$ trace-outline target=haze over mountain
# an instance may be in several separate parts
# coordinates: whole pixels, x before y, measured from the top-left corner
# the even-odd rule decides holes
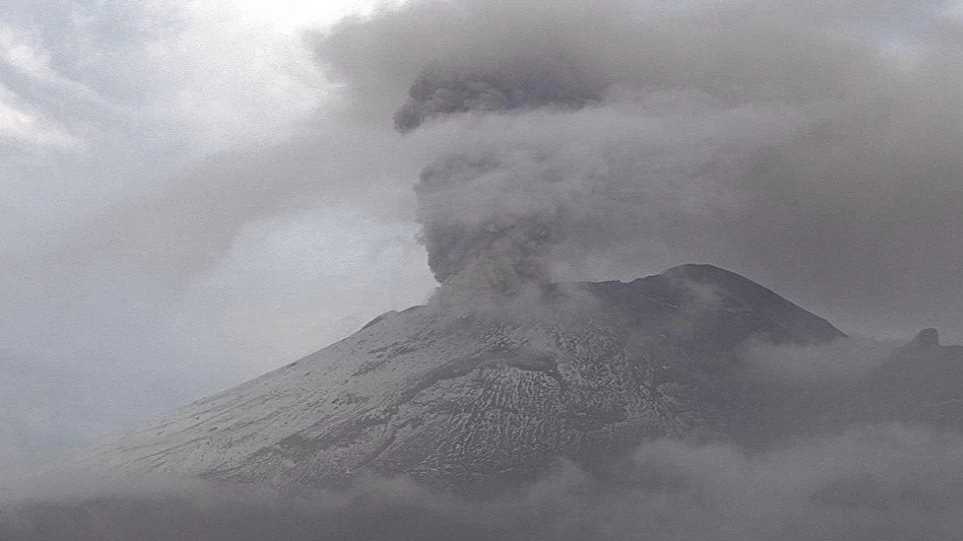
[[[792,0],[660,2],[633,0],[409,0],[307,35],[307,44],[326,81],[323,105],[300,69],[311,66],[306,49],[270,84],[233,85],[241,114],[218,112],[223,99],[198,100],[244,67],[279,63],[258,45],[233,53],[255,30],[212,41],[184,31],[211,2],[171,0],[120,5],[57,0],[50,14],[0,28],[0,84],[1,139],[0,156],[13,156],[13,184],[30,193],[5,229],[2,328],[15,348],[3,347],[4,395],[45,405],[4,411],[3,434],[89,438],[99,425],[71,423],[73,417],[117,421],[200,392],[208,369],[236,382],[267,367],[288,365],[127,432],[45,475],[0,484],[0,538],[33,540],[156,539],[526,539],[705,541],[954,540],[963,529],[963,353],[928,327],[913,340],[892,338],[934,324],[958,340],[963,310],[963,228],[960,6],[942,0],[833,3]],[[173,108],[192,122],[215,110],[211,141],[177,139],[151,111]],[[185,90],[180,72],[145,67],[191,62],[203,85]],[[425,304],[383,315],[338,343],[290,363],[383,310]],[[145,99],[139,81],[148,72],[163,80],[160,102]],[[232,50],[233,63],[213,63],[206,43]],[[57,378],[28,368],[51,351]],[[299,99],[246,100],[280,86]],[[110,377],[70,378],[89,362]],[[28,28],[45,28],[49,39],[27,39]],[[34,213],[41,228],[20,225],[17,218]],[[68,193],[78,178],[97,188]],[[37,4],[14,0],[18,17]],[[52,396],[63,416],[47,411]],[[41,422],[23,423],[24,409]]]
[[[553,281],[630,280],[687,262],[707,261],[751,277],[824,316],[849,333],[890,339],[934,325],[952,342],[961,342],[959,139],[959,10],[943,0],[827,3],[778,0],[755,2],[520,2],[408,0],[332,26],[315,27],[310,14],[338,9],[340,2],[228,0],[92,3],[81,0],[8,0],[0,22],[0,147],[6,196],[2,218],[0,365],[10,407],[1,420],[0,463],[10,467],[81,444],[283,364],[345,336],[379,313],[423,302],[435,285],[418,240],[418,171],[448,155],[488,165],[488,174],[468,190],[438,189],[421,195],[434,247],[456,246],[439,226],[527,212],[547,234],[528,258]],[[392,128],[405,109],[414,113],[403,137]]]
[[[0,533],[19,539],[95,540],[109,533],[139,539],[253,539],[281,535],[287,540],[356,539],[622,539],[639,527],[656,539],[815,539],[844,532],[852,539],[900,539],[926,525],[936,541],[959,526],[954,510],[963,500],[963,477],[958,467],[963,444],[954,432],[963,428],[962,347],[942,346],[935,330],[925,329],[910,343],[873,351],[820,318],[746,278],[711,265],[686,265],[630,282],[548,284],[466,307],[439,296],[431,304],[382,315],[348,338],[303,359],[142,426],[84,454],[54,476],[82,472],[80,479],[114,479],[93,492],[68,488],[47,503],[6,505],[15,521],[0,524]],[[821,352],[832,357],[836,366],[803,366],[787,372],[779,357],[816,360]],[[873,357],[852,369],[846,350]],[[731,516],[758,512],[754,529]],[[779,504],[757,499],[759,490],[778,493]]]
[[[940,347],[934,330],[926,330],[911,344],[877,353],[876,365],[835,381],[785,381],[763,371],[749,350],[766,346],[765,364],[784,350],[831,348],[851,340],[828,322],[743,277],[711,265],[687,265],[631,282],[553,284],[470,308],[440,302],[383,315],[353,335],[306,358],[145,425],[84,457],[82,465],[111,473],[138,476],[167,473],[274,486],[284,491],[339,486],[360,476],[405,476],[437,489],[473,494],[527,485],[557,469],[561,458],[604,476],[641,444],[661,438],[721,441],[759,450],[783,444],[791,437],[809,436],[867,423],[899,421],[945,428],[963,428],[963,393],[959,384],[963,361],[962,348]],[[850,361],[843,355],[833,360],[842,366]]]
[[[844,336],[832,325],[742,277],[712,266],[689,265],[628,283],[557,284],[516,297],[491,299],[491,305],[477,310],[443,304],[418,307],[380,317],[355,334],[326,349],[238,387],[199,402],[141,428],[90,456],[90,462],[129,474],[176,473],[250,482],[267,482],[283,488],[317,487],[361,474],[407,475],[438,488],[479,490],[488,484],[524,484],[551,470],[555,460],[566,457],[584,466],[610,464],[645,441],[665,436],[686,437],[702,432],[718,436],[749,432],[766,410],[751,394],[737,350],[750,338],[778,344],[819,344]]]

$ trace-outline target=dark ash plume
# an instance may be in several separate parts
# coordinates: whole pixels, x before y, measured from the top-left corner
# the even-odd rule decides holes
[[[400,7],[340,25],[317,41],[319,58],[343,85],[347,118],[384,125],[393,114],[416,164],[436,163],[421,179],[419,217],[435,275],[448,284],[516,284],[538,279],[585,281],[627,279],[690,261],[705,261],[750,274],[857,332],[875,334],[874,324],[902,334],[928,326],[954,329],[963,313],[963,205],[959,94],[963,78],[958,60],[960,16],[940,0],[841,3],[765,0],[758,2],[653,3],[624,0],[589,1],[413,0]],[[452,179],[440,177],[443,168],[452,169]]]
[[[410,98],[395,114],[395,128],[402,133],[410,132],[426,121],[457,113],[480,112],[499,112],[546,107],[565,109],[577,109],[600,99],[605,85],[585,73],[573,62],[563,59],[519,59],[506,65],[491,69],[447,68],[438,67],[426,70],[409,89]]]
[[[464,291],[469,289],[514,294],[526,283],[546,283],[549,279],[547,257],[551,247],[562,239],[560,208],[546,205],[526,207],[525,193],[519,193],[521,205],[513,209],[498,208],[477,220],[468,221],[452,215],[450,202],[455,192],[470,193],[489,188],[494,183],[510,189],[511,185],[553,181],[552,172],[538,169],[519,170],[512,165],[513,156],[485,150],[478,155],[458,153],[440,158],[422,171],[416,190],[419,203],[418,217],[423,226],[422,239],[428,251],[429,265],[435,277],[446,286]],[[503,113],[544,108],[557,111],[576,110],[601,99],[606,83],[589,76],[574,63],[563,58],[525,58],[512,61],[493,68],[436,68],[427,70],[411,86],[409,99],[395,114],[395,128],[402,133],[410,132],[428,121],[462,113]],[[491,201],[478,200],[480,206],[492,205]],[[535,155],[534,162],[544,161]]]
[[[537,210],[522,207],[495,212],[476,220],[465,220],[453,214],[449,204],[454,192],[471,193],[473,183],[483,184],[494,181],[506,172],[500,156],[492,155],[476,158],[453,154],[423,169],[416,189],[419,200],[419,218],[423,225],[422,240],[427,248],[430,268],[439,281],[454,286],[481,288],[504,292],[515,292],[526,282],[545,283],[549,278],[545,259],[551,246],[560,239],[558,212],[562,209],[548,207]]]

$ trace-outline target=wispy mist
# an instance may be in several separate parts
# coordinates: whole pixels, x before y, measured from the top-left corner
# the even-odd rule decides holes
[[[963,477],[958,466],[963,458],[963,440],[958,436],[882,424],[809,440],[769,452],[750,454],[734,446],[662,440],[643,445],[618,470],[617,480],[602,481],[561,462],[556,473],[521,492],[478,502],[435,493],[404,480],[369,479],[346,491],[285,497],[273,492],[210,485],[147,481],[139,486],[111,483],[76,484],[52,498],[35,490],[28,501],[4,501],[0,535],[26,541],[78,541],[110,539],[167,540],[174,539],[252,541],[268,538],[296,541],[383,539],[576,540],[737,541],[846,539],[872,541],[915,539],[935,540],[952,539],[962,526],[959,510],[963,502]]]

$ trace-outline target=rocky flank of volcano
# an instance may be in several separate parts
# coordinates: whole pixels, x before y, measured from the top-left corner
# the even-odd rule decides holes
[[[597,471],[650,437],[736,434],[760,413],[739,366],[737,350],[749,338],[792,344],[822,343],[844,335],[829,323],[739,275],[708,265],[687,265],[631,282],[557,284],[466,312],[428,305],[382,315],[352,336],[296,362],[220,394],[192,404],[100,447],[83,460],[89,464],[131,474],[171,472],[285,487],[317,487],[348,480],[362,474],[407,475],[435,487],[480,490],[526,481],[554,467],[561,457]]]

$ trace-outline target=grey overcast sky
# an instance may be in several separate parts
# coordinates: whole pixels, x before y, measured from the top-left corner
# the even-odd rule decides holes
[[[398,171],[355,149],[381,136],[389,145],[395,134],[340,133],[327,127],[322,111],[332,89],[304,41],[303,30],[324,28],[342,16],[370,9],[363,2],[327,0],[128,0],[8,0],[0,10],[0,296],[0,466],[45,456],[68,445],[88,442],[118,428],[272,369],[348,334],[385,310],[421,303],[433,286],[411,217],[410,171]]]
[[[629,279],[689,261],[716,263],[758,280],[853,332],[890,337],[936,324],[949,339],[963,340],[963,195],[959,95],[963,45],[962,11],[950,2],[893,0],[840,2],[756,1],[631,2],[454,0],[373,6],[346,0],[4,0],[0,16],[0,468],[31,463],[287,363],[351,332],[382,312],[424,302],[435,285],[421,245],[414,185],[423,166],[443,154],[502,144],[549,156],[551,169],[602,182],[558,184],[591,196],[557,207],[558,191],[524,188],[537,213],[566,216],[565,241],[552,248],[552,273],[566,279]],[[429,67],[510,59],[535,34],[611,85],[600,105],[577,115],[543,113],[432,123],[405,137],[393,130],[392,115],[408,98],[408,87]],[[442,203],[443,220],[490,219],[506,209],[503,193],[473,193]],[[749,167],[714,158],[762,147],[769,151]],[[710,177],[720,161],[730,178]],[[602,175],[598,156],[614,157]],[[637,178],[658,179],[638,192]],[[334,26],[342,15],[364,14]]]

